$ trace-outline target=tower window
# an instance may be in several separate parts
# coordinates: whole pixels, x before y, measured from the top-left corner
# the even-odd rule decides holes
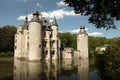
[[[52,41],[50,43],[50,47],[54,48],[52,47],[54,47],[54,43],[56,42]]]
[[[47,49],[45,53],[47,56],[48,52]]]
[[[47,23],[47,20],[44,20],[45,23]]]
[[[54,49],[52,52],[52,55],[56,54],[55,53]]]
[[[46,47],[46,42],[44,40],[43,45],[43,47]]]
[[[44,32],[44,37],[46,37],[46,32]]]
[[[53,36],[53,32],[50,33],[50,38],[54,37]]]
[[[29,49],[29,42],[27,42],[27,49]]]

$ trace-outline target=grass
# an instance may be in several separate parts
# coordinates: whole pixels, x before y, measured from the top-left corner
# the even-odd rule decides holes
[[[0,52],[0,57],[12,57],[14,54],[14,52],[10,51],[6,51],[4,52]]]

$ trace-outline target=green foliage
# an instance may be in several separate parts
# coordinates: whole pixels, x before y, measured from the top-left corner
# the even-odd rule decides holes
[[[89,36],[88,40],[89,38],[88,42],[89,40],[88,44],[89,42],[89,46],[90,50],[95,50],[95,48],[99,46],[103,46],[105,44],[109,43],[109,40],[104,37],[95,37]]]
[[[114,24],[114,20],[120,20],[120,1],[118,0],[64,0],[65,3],[68,4],[69,7],[73,7],[75,13],[77,14],[86,15],[90,15],[89,19],[88,19],[90,23],[93,23],[96,27],[97,28],[103,28],[107,29],[111,28],[115,29],[116,27]]]
[[[16,32],[16,27],[15,26],[11,26],[7,25],[7,26],[0,27],[0,52],[2,52],[1,54],[3,55],[3,52],[6,52],[12,51],[13,53],[14,49],[14,36]],[[6,54],[6,55],[10,55],[8,54],[10,53]]]
[[[88,36],[88,40],[89,46],[88,44],[89,50],[89,52],[90,56],[89,54],[90,57],[95,56],[100,53],[102,52],[99,51],[95,51],[96,47],[99,47],[105,45],[103,44],[107,44],[111,41],[110,40],[105,38],[106,37],[96,37]]]
[[[120,78],[119,73],[120,75],[120,38],[115,38],[113,39],[112,39],[111,43],[109,44],[111,44],[104,53],[105,54],[98,55],[97,60],[98,58],[97,62],[98,68],[99,66],[100,73],[101,73],[103,77],[102,76],[103,80],[106,80],[106,78],[111,78],[108,80],[119,80]]]
[[[0,56],[4,57],[3,56],[5,57],[8,56],[13,56],[14,54],[14,52],[12,51],[9,51],[5,52],[0,52]]]
[[[62,50],[66,47],[73,47],[75,50],[77,46],[77,34],[72,34],[68,32],[66,33],[59,33],[59,35],[61,42],[61,50]],[[95,53],[95,55],[99,53],[99,52],[94,50],[97,48],[95,47],[102,46],[107,43],[109,43],[109,40],[104,37],[96,37],[88,36],[88,41],[89,45],[87,46],[89,46],[89,50],[90,56],[94,55]]]
[[[76,49],[77,43],[77,35],[76,34],[72,34],[68,32],[66,33],[59,33],[59,35],[61,42],[61,50],[62,50],[66,47],[74,47],[72,48]]]

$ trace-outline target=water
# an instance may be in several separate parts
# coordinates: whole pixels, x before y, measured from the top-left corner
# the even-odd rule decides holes
[[[91,69],[92,65],[89,69],[89,63],[88,61],[90,60],[86,59],[82,59],[84,60],[78,59],[67,59],[60,61],[52,60],[54,61],[46,61],[36,62],[32,62],[24,60],[15,59],[11,58],[1,58],[0,61],[0,80],[100,80],[98,75],[96,71],[96,69],[92,68]],[[90,64],[93,64],[91,61]]]

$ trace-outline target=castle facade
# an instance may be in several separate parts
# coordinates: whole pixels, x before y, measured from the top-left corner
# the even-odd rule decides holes
[[[29,23],[27,19],[27,15],[25,19],[24,25],[22,25],[18,26],[17,33],[15,35],[14,57],[17,58],[25,58],[31,61],[36,61],[44,59],[46,60],[59,59],[60,57],[60,41],[58,35],[58,26],[55,18],[54,18],[52,23],[51,23],[46,19],[43,17],[41,17],[38,11],[34,11],[33,13],[33,17]]]

